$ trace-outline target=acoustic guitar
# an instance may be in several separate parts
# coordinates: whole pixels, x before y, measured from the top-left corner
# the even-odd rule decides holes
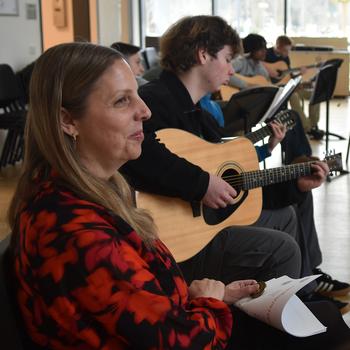
[[[299,67],[289,68],[287,64],[283,61],[279,61],[272,63],[264,62],[263,60],[262,64],[264,65],[267,70],[271,69],[277,71],[279,75],[276,79],[278,80],[278,84],[286,84],[290,79],[290,73],[301,73],[301,69],[304,68],[309,69],[316,68],[320,67],[323,63],[324,62],[320,62],[316,64],[312,64],[301,67]]]
[[[185,131],[177,129],[164,129],[157,132],[157,137],[169,150],[208,171],[221,177],[235,188],[237,195],[234,204],[222,209],[212,209],[199,202],[195,203],[190,203],[180,199],[141,192],[136,192],[136,202],[138,207],[148,209],[151,213],[159,230],[160,237],[170,249],[177,261],[184,261],[197,253],[214,238],[217,233],[224,228],[233,225],[248,225],[254,223],[259,217],[262,207],[262,192],[260,187],[293,179],[306,175],[311,174],[311,162],[290,165],[283,167],[263,170],[259,170],[258,158],[254,147],[250,140],[244,137],[240,137],[225,143],[213,144]],[[341,170],[341,154],[330,156],[325,159],[331,170]]]
[[[244,135],[245,138],[247,138],[254,144],[268,136],[272,136],[273,134],[271,127],[269,125],[265,125],[265,126],[258,129],[252,132],[250,132]],[[291,130],[296,124],[295,118],[294,117],[290,112],[289,110],[282,110],[274,116],[273,121],[277,121],[285,126],[287,130]],[[223,142],[230,141],[236,138],[236,136],[232,137],[223,137],[222,140]]]
[[[250,77],[246,76],[236,73],[234,73],[234,76],[247,83],[250,87],[257,86],[270,86],[273,84],[268,79],[261,75],[258,75]],[[222,85],[220,88],[220,94],[223,101],[228,101],[231,97],[234,94],[240,91],[238,88],[232,86],[226,85]]]

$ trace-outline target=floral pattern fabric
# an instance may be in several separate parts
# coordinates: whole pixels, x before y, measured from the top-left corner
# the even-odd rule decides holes
[[[77,350],[100,349],[106,350],[133,349],[225,349],[231,332],[232,318],[230,309],[224,302],[211,298],[189,298],[187,286],[177,265],[169,251],[160,241],[156,241],[154,249],[147,248],[134,230],[122,219],[99,205],[81,199],[57,183],[54,178],[41,184],[36,198],[26,205],[20,215],[19,238],[15,247],[15,273],[18,283],[17,298],[28,333],[35,343],[51,349]]]

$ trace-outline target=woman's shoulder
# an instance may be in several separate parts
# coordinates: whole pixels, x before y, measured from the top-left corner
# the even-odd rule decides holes
[[[106,232],[115,235],[117,232],[126,235],[133,231],[129,225],[117,215],[112,212],[103,206],[83,198],[76,193],[60,183],[50,180],[40,184],[34,198],[25,205],[21,213],[20,219],[22,224],[29,225],[26,227],[35,227],[36,234],[58,231],[65,233],[74,233],[74,235],[81,235],[87,232],[94,232],[99,233]]]

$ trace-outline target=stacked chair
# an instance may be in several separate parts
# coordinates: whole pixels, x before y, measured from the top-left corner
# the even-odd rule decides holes
[[[6,64],[0,64],[0,129],[7,130],[7,134],[4,143],[0,158],[0,169],[5,167],[8,165],[13,165],[17,162],[23,159],[24,145],[24,129],[26,114],[26,109],[23,101],[24,95],[19,85],[18,80],[11,67]]]

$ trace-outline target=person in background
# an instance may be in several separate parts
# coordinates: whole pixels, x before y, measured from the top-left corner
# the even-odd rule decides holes
[[[221,18],[213,16],[200,16],[190,18],[174,30],[181,30],[181,38],[175,38],[176,43],[184,42],[188,50],[180,50],[177,45],[174,53],[181,62],[186,61],[186,76],[189,70],[197,73],[187,80],[192,82],[197,100],[193,101],[189,91],[172,71],[166,68],[162,72],[160,78],[140,87],[138,92],[151,109],[152,117],[145,125],[146,134],[141,157],[126,164],[120,169],[135,189],[180,198],[188,202],[201,202],[212,208],[224,207],[232,202],[237,192],[220,177],[206,171],[171,152],[155,138],[154,131],[165,128],[178,128],[203,136],[207,141],[217,142],[221,137],[221,133],[212,117],[197,106],[200,98],[218,88],[220,84],[228,79],[232,69],[227,64],[240,46],[240,39],[236,32]],[[298,261],[300,257],[294,240],[284,232],[272,229],[270,226],[281,227],[293,237],[296,230],[296,220],[294,212],[288,209],[275,216],[274,225],[262,227],[230,227],[218,233],[214,239],[203,249],[193,257],[179,264],[188,282],[206,277],[224,280],[244,279],[246,275],[258,279],[269,279],[273,270],[274,278],[281,273],[299,275]],[[203,45],[203,63],[198,63],[197,48]],[[183,25],[193,28],[192,35],[184,37]],[[272,149],[278,142],[278,138],[273,137],[271,141]],[[161,48],[162,55],[170,49],[173,43],[169,43],[165,51]],[[283,262],[279,257],[288,251]],[[264,149],[268,151],[269,144]],[[291,267],[293,259],[295,265]],[[274,262],[278,261],[278,268]]]
[[[318,128],[318,124],[320,116],[320,104],[309,105],[309,113],[308,118],[305,113],[302,102],[303,99],[310,99],[312,92],[312,88],[305,88],[303,83],[301,86],[291,97],[289,101],[292,109],[296,111],[300,116],[305,132],[309,134],[313,139],[318,140],[322,139],[324,135],[324,131]],[[266,50],[265,62],[270,63],[274,63],[282,61],[286,64],[286,68],[290,70],[291,66],[289,55],[292,47],[292,40],[287,36],[283,35],[276,38],[276,45]],[[265,67],[268,71],[273,82],[277,82],[276,78],[281,74],[272,66],[267,64]],[[306,72],[306,67],[300,67],[300,73],[303,74]]]
[[[144,73],[144,68],[140,51],[142,49],[139,47],[128,43],[120,42],[116,42],[111,45],[111,48],[115,49],[123,54],[125,58],[129,64],[131,69],[134,74],[135,75],[138,86],[140,86],[147,83],[148,81],[141,77]]]
[[[302,199],[298,200],[293,199],[295,204],[295,208],[298,219],[299,227],[299,237],[298,241],[302,251],[303,263],[302,270],[309,274],[313,273],[317,274],[321,273],[321,277],[309,287],[313,286],[314,292],[310,293],[304,297],[316,300],[325,298],[320,293],[333,297],[348,295],[350,290],[350,286],[348,282],[339,281],[333,278],[328,274],[323,272],[319,267],[322,261],[322,255],[314,222],[313,205],[313,197],[311,192]],[[269,74],[263,63],[266,56],[266,40],[261,36],[257,34],[250,34],[241,41],[246,55],[240,56],[233,60],[233,67],[234,71],[244,76],[251,76],[262,75],[265,79],[270,79]],[[286,154],[287,163],[295,161],[295,158],[303,158],[305,161],[311,159],[311,148],[303,130],[298,113],[296,113],[296,126],[288,132],[285,138],[281,143]],[[264,202],[265,208],[273,208],[282,205],[287,197],[283,195],[281,191],[274,191],[273,196],[269,196],[269,200]],[[230,79],[229,84],[243,89],[249,87],[249,83],[234,75]],[[343,313],[350,311],[350,304],[334,299],[333,300]],[[272,192],[267,187],[263,193]],[[286,52],[288,48],[284,47],[283,52]]]
[[[226,136],[211,115],[201,108],[199,103],[203,97],[217,90],[221,84],[228,81],[232,75],[231,59],[240,49],[240,40],[237,34],[218,17],[196,16],[183,20],[171,27],[161,39],[161,62],[163,69],[160,78],[140,87],[139,93],[152,112],[152,118],[144,124],[147,133],[141,157],[125,165],[122,170],[135,187],[148,192],[179,197],[189,202],[201,200],[210,207],[224,206],[230,203],[229,193],[233,188],[226,188],[226,183],[221,179],[200,169],[168,152],[164,146],[154,139],[154,131],[166,128],[176,128],[185,130],[212,142],[220,142],[222,136]],[[294,227],[298,225],[291,203],[300,203],[311,196],[310,190],[320,185],[325,179],[328,169],[324,163],[316,162],[321,168],[310,178],[301,178],[297,181],[265,187],[264,192],[265,209],[256,223],[250,227],[230,227],[220,233],[200,252],[190,259],[179,264],[188,282],[203,277],[217,278],[224,281],[245,278],[247,272],[254,278],[258,278],[255,274],[259,269],[260,258],[251,255],[252,250],[256,250],[258,245],[255,239],[263,239],[261,233],[267,229],[272,233],[274,228],[287,232],[294,238],[296,234]],[[283,136],[277,131],[278,137],[273,136],[264,147],[265,152],[259,155],[260,160],[264,159],[278,143]],[[316,231],[305,231],[308,240],[314,237],[318,245]],[[311,267],[305,268],[303,276],[313,273],[311,269],[317,266],[312,260]],[[344,313],[349,304],[334,301]],[[179,47],[180,43],[185,43],[188,49],[182,52]],[[340,285],[344,293],[349,285]],[[204,47],[203,52],[198,52],[197,47]],[[307,218],[313,220],[313,211]],[[309,255],[303,255],[304,263]],[[188,36],[189,27],[193,35]],[[195,193],[199,190],[202,198]],[[285,236],[279,231],[280,238]],[[281,128],[272,123],[272,127]],[[209,180],[204,180],[209,174]],[[302,184],[306,180],[306,187]]]
[[[232,86],[239,89],[246,89],[253,86],[260,85],[271,85],[269,73],[263,64],[266,56],[266,42],[265,38],[257,34],[250,34],[242,39],[242,43],[244,54],[233,59],[232,64],[235,74],[231,76],[228,85]],[[303,156],[312,156],[312,150],[303,128],[300,116],[295,110],[294,112],[296,125],[294,126],[293,130],[288,133],[286,138],[282,141],[282,149],[285,155],[285,163],[288,164],[292,162],[295,158]],[[244,80],[244,77],[254,78],[251,80]]]
[[[283,194],[278,191],[275,191],[273,186],[269,186],[264,190],[263,203],[263,208],[268,209],[274,209],[289,205],[293,205],[296,215],[298,223],[296,238],[301,251],[302,263],[301,276],[307,276],[313,274],[320,274],[320,277],[308,285],[299,293],[302,299],[309,300],[329,300],[336,304],[340,311],[344,314],[350,310],[350,304],[333,298],[345,296],[350,292],[350,286],[348,283],[336,280],[319,268],[322,262],[322,254],[319,243],[318,236],[314,220],[313,199],[312,191],[309,191],[303,199],[296,200],[292,197],[286,201]],[[200,101],[201,108],[207,111],[217,122],[220,127],[224,127],[224,117],[219,105],[216,101],[210,100],[210,95],[205,95]],[[258,156],[260,162],[263,158],[260,149],[256,147]],[[293,183],[289,183],[289,186],[293,187]]]
[[[250,34],[242,39],[242,44],[244,53],[235,57],[232,61],[232,66],[235,73],[230,78],[228,84],[241,90],[250,87],[260,85],[271,85],[270,77],[268,72],[262,63],[266,55],[266,40],[261,35],[255,34]],[[262,82],[251,82],[244,80],[240,77],[236,75],[238,74],[244,77],[262,77]]]

